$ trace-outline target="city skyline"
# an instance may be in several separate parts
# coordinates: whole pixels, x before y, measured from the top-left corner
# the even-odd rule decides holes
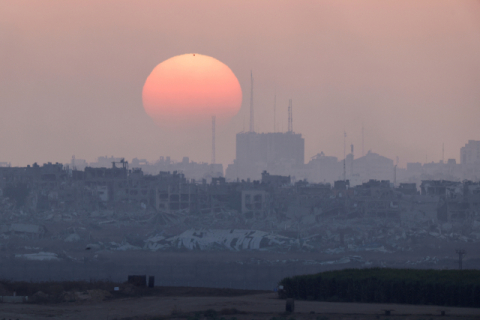
[[[178,159],[187,156],[198,162],[209,162],[211,151],[211,127],[209,122],[200,130],[173,136],[155,125],[142,108],[141,91],[148,75],[157,64],[175,55],[196,52],[214,57],[229,66],[240,82],[243,94],[242,108],[227,127],[217,129],[217,162],[226,166],[232,162],[235,151],[234,140],[237,133],[248,127],[249,111],[250,71],[255,78],[255,132],[273,132],[274,100],[276,95],[276,131],[287,131],[287,101],[292,98],[294,113],[294,130],[305,138],[305,160],[320,152],[343,158],[343,133],[347,132],[346,145],[354,144],[359,156],[364,133],[364,152],[371,150],[392,159],[398,158],[402,168],[409,162],[428,162],[451,158],[460,161],[458,150],[469,140],[480,140],[476,122],[480,114],[479,72],[480,60],[479,3],[475,1],[452,2],[448,1],[371,1],[355,3],[343,1],[306,1],[296,4],[265,1],[257,4],[254,11],[251,4],[240,2],[227,4],[208,0],[200,4],[144,2],[113,5],[110,1],[73,3],[17,1],[5,3],[1,16],[0,103],[3,112],[0,132],[1,160],[20,166],[34,162],[69,161],[72,155],[91,160],[104,154],[153,160],[162,155]]]
[[[0,2],[0,296],[2,318],[115,319],[272,320],[379,319],[381,315],[414,318],[425,317],[480,318],[480,117],[480,0],[174,0],[166,1],[150,0],[9,0]]]

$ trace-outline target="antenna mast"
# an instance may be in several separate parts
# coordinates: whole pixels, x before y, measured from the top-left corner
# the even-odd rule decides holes
[[[396,176],[397,168],[397,164],[395,164],[394,167],[394,180],[393,185],[395,189],[396,186]]]
[[[346,133],[344,130],[344,155],[343,168],[344,170],[343,174],[344,182],[346,182]]]
[[[275,89],[274,100],[274,106],[273,110],[274,122],[274,134],[276,131],[276,91]]]
[[[444,158],[444,143],[442,143],[442,163],[445,163]]]
[[[251,84],[250,101],[250,125],[249,130],[250,132],[254,132],[254,116],[253,99],[253,74],[251,70]]]
[[[212,156],[211,163],[214,164],[215,164],[216,161],[215,156],[216,151],[215,150],[215,126],[216,116],[212,116]]]
[[[355,145],[351,144],[351,148],[352,160],[350,166],[351,164],[351,169],[350,176],[353,177],[354,163],[354,146]]]
[[[292,108],[292,99],[289,99],[288,114],[288,132],[293,132],[293,125]]]
[[[362,158],[364,155],[364,127],[362,123]]]

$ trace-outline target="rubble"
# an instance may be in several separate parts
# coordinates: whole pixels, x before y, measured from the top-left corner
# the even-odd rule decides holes
[[[171,243],[177,248],[185,248],[191,250],[201,250],[224,249],[237,251],[244,250],[260,250],[270,247],[291,244],[291,239],[282,236],[270,234],[264,231],[252,230],[238,230],[234,229],[230,230],[200,230],[190,229],[177,236],[164,240]]]
[[[70,235],[66,237],[64,241],[67,242],[76,242],[81,240],[80,236],[78,234],[74,233],[75,234],[70,234]]]
[[[407,265],[414,266],[422,264],[436,264],[439,262],[439,258],[427,256],[422,259],[415,261],[406,261],[405,264]]]
[[[126,163],[122,162],[121,167],[103,168],[88,168],[84,171],[72,170],[53,164],[23,168],[0,168],[0,185],[2,189],[15,187],[18,193],[27,192],[22,196],[0,196],[0,250],[8,252],[17,259],[41,261],[88,261],[103,252],[144,251],[148,252],[197,250],[202,251],[223,250],[230,251],[315,252],[331,256],[320,262],[326,264],[361,263],[351,257],[375,254],[386,257],[395,253],[410,253],[433,247],[437,248],[450,244],[475,244],[480,242],[480,214],[479,183],[425,180],[421,189],[424,194],[414,193],[410,184],[397,188],[388,181],[369,181],[350,188],[348,180],[331,184],[312,184],[305,180],[294,182],[288,177],[263,174],[264,181],[244,181],[228,182],[222,177],[213,177],[210,183],[189,180],[181,173],[162,172],[157,175],[145,175],[139,170],[129,170]],[[26,189],[18,185],[19,181],[26,184]],[[89,256],[81,256],[89,251],[94,252]],[[431,263],[431,259],[419,263]]]
[[[37,252],[39,253],[23,254],[15,254],[15,258],[37,261],[59,261],[61,260],[56,253],[48,252]]]
[[[61,300],[65,302],[74,302],[78,301],[79,302],[92,301],[96,302],[105,300],[111,297],[112,295],[111,293],[105,290],[95,289],[96,290],[76,291],[67,291],[62,293]]]

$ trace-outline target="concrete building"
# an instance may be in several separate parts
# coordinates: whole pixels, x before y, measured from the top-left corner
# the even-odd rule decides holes
[[[306,166],[309,173],[308,181],[313,182],[322,182],[331,183],[342,178],[343,163],[339,162],[337,157],[327,156],[322,152],[313,157]]]
[[[108,168],[111,167],[112,163],[116,163],[121,161],[124,158],[112,157],[114,156],[109,157],[105,156],[101,156],[97,158],[97,162],[92,162],[87,166],[94,168],[100,168],[104,167]],[[75,159],[75,164],[76,166],[77,162]]]
[[[228,166],[226,173],[227,179],[261,179],[261,173],[265,170],[273,174],[282,174],[282,175],[294,173],[295,170],[303,168],[304,162],[305,144],[303,136],[292,132],[280,133],[265,133],[243,132],[236,135],[236,158],[233,164]]]
[[[287,185],[290,185],[291,181],[291,177],[290,176],[272,175],[267,172],[268,171],[263,171],[262,173],[262,177],[261,182],[266,185],[279,187]]]
[[[469,140],[467,144],[463,147],[460,150],[460,163],[463,165],[480,164],[480,141],[473,140]]]
[[[241,200],[242,198],[241,206],[242,212],[246,218],[261,218],[265,217],[267,209],[267,204],[268,200],[266,191],[262,190],[242,190]]]
[[[69,165],[71,170],[83,170],[90,165],[88,163],[85,159],[78,159],[74,157],[76,156],[72,156],[72,159]],[[107,165],[110,166],[110,164]]]
[[[183,174],[175,172],[172,173],[168,172],[161,172],[157,177],[155,194],[156,192],[156,201],[155,205],[156,209],[167,212],[171,212],[181,210],[186,210],[189,212],[194,212],[197,208],[197,200],[198,194],[196,186],[193,184],[189,183]]]
[[[353,169],[355,173],[359,175],[362,180],[393,180],[394,172],[394,167],[393,160],[380,155],[369,151],[366,155],[357,159],[353,160]]]
[[[150,163],[145,159],[140,159],[134,158],[131,163],[131,168],[140,168],[144,173],[149,174],[156,175],[160,172],[175,172],[182,173],[189,179],[193,179],[197,181],[200,181],[204,179],[208,182],[213,178],[223,177],[223,165],[221,164],[198,163],[190,160],[189,157],[183,157],[182,161],[174,161],[167,157],[162,156],[155,163]]]

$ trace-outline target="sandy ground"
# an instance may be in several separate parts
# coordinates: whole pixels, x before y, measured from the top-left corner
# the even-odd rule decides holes
[[[17,319],[21,320],[34,319],[106,319],[151,319],[155,318],[174,319],[186,319],[196,311],[211,309],[219,311],[226,308],[235,308],[243,313],[240,314],[219,316],[228,320],[234,317],[239,320],[268,320],[274,317],[279,318],[302,320],[373,319],[416,319],[480,319],[480,309],[430,306],[422,306],[383,304],[340,303],[305,301],[295,301],[295,312],[287,315],[283,313],[285,309],[285,300],[278,299],[276,293],[264,293],[252,295],[231,297],[162,297],[154,296],[146,297],[117,299],[94,303],[67,303],[43,305],[31,304],[0,304],[0,319]],[[384,316],[384,309],[394,310],[391,316]],[[446,316],[440,317],[440,310],[448,310]]]

